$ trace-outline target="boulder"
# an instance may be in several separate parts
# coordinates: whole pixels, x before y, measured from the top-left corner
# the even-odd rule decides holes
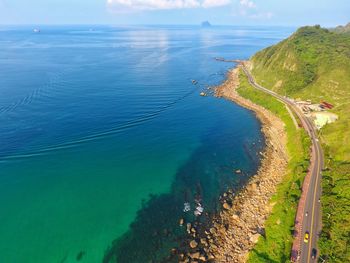
[[[239,216],[236,214],[232,214],[232,219],[237,220],[239,219]]]
[[[257,184],[256,183],[253,183],[247,187],[251,190],[254,191],[257,189]]]
[[[227,210],[231,209],[231,205],[227,204],[229,203],[224,202],[223,204],[223,208]]]
[[[256,233],[258,234],[255,234],[249,237],[251,238],[249,239],[251,243],[252,242],[254,244],[256,244],[257,243],[260,236],[260,234]]]
[[[194,240],[193,239],[190,243],[190,247],[192,248],[196,248],[198,245],[198,243]]]
[[[190,254],[190,257],[193,259],[199,259],[201,255],[200,256],[200,252],[197,252]]]
[[[201,244],[205,246],[209,245],[208,244],[207,240],[205,239],[207,238],[201,238],[200,241]]]

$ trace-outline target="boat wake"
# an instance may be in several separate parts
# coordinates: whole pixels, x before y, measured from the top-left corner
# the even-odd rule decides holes
[[[126,122],[122,124],[106,130],[98,132],[69,141],[41,148],[31,149],[31,151],[18,154],[13,154],[6,152],[0,152],[0,161],[3,161],[13,159],[25,158],[37,156],[46,154],[50,152],[56,151],[69,148],[76,147],[84,143],[85,143],[105,138],[105,137],[112,136],[118,133],[123,132],[128,129],[141,125],[155,118],[181,101],[185,99],[197,91],[200,86],[198,85],[193,88],[188,92],[169,103],[154,111],[148,114],[146,114],[140,117]]]

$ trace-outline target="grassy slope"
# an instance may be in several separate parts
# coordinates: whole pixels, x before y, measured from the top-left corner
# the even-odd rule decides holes
[[[275,203],[272,213],[267,220],[265,224],[265,236],[260,239],[250,256],[249,262],[285,262],[289,260],[290,250],[292,242],[292,232],[297,204],[301,193],[300,189],[302,181],[306,173],[309,161],[308,156],[310,141],[303,129],[297,130],[285,106],[280,102],[273,99],[268,95],[251,87],[247,80],[246,76],[240,73],[240,86],[238,90],[240,95],[249,99],[257,104],[261,105],[275,114],[284,121],[288,137],[288,152],[290,159],[287,175],[284,177],[283,181],[278,187],[277,193],[272,198],[271,203]]]
[[[276,45],[263,50],[254,55],[251,59],[254,65],[253,74],[259,83],[266,87],[291,97],[307,99],[317,102],[325,100],[335,105],[333,112],[339,115],[339,120],[335,123],[328,125],[322,129],[321,134],[323,143],[326,150],[326,164],[329,171],[324,173],[322,182],[323,192],[322,200],[323,208],[323,230],[320,242],[321,256],[328,259],[328,262],[350,262],[350,35],[334,33],[316,26],[314,27],[304,27],[300,29],[290,37]]]

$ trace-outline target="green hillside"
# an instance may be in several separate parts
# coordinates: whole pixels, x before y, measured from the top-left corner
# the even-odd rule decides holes
[[[323,206],[323,230],[320,242],[321,256],[328,259],[328,262],[350,262],[350,34],[332,32],[319,26],[312,27],[302,27],[287,39],[275,45],[260,51],[251,58],[253,65],[252,72],[258,83],[281,94],[294,98],[310,99],[314,102],[326,101],[332,103],[335,107],[331,110],[339,116],[338,122],[324,126],[321,131],[321,136],[325,151],[326,164],[329,169],[323,173],[323,178],[322,182],[323,190],[322,202]]]

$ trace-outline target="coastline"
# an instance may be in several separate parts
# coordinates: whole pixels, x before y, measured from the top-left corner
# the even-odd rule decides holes
[[[277,186],[282,180],[287,170],[288,157],[286,147],[287,139],[287,135],[284,128],[285,124],[277,117],[272,113],[264,108],[251,102],[251,101],[240,96],[236,90],[239,86],[239,78],[240,66],[228,71],[226,81],[222,84],[216,87],[215,92],[216,97],[227,99],[254,112],[262,125],[262,131],[265,137],[266,142],[266,146],[262,155],[261,164],[256,174],[252,176],[246,186],[235,195],[231,190],[223,194],[221,200],[223,208],[221,212],[213,217],[211,227],[204,232],[203,236],[195,238],[200,241],[196,247],[190,246],[192,249],[187,253],[188,258],[195,259],[198,252],[202,252],[203,257],[213,262],[246,262],[250,249],[251,251],[261,235],[264,235],[264,225],[265,221],[272,210],[274,203],[270,203],[270,199],[276,192]],[[185,260],[179,262],[193,262]]]

